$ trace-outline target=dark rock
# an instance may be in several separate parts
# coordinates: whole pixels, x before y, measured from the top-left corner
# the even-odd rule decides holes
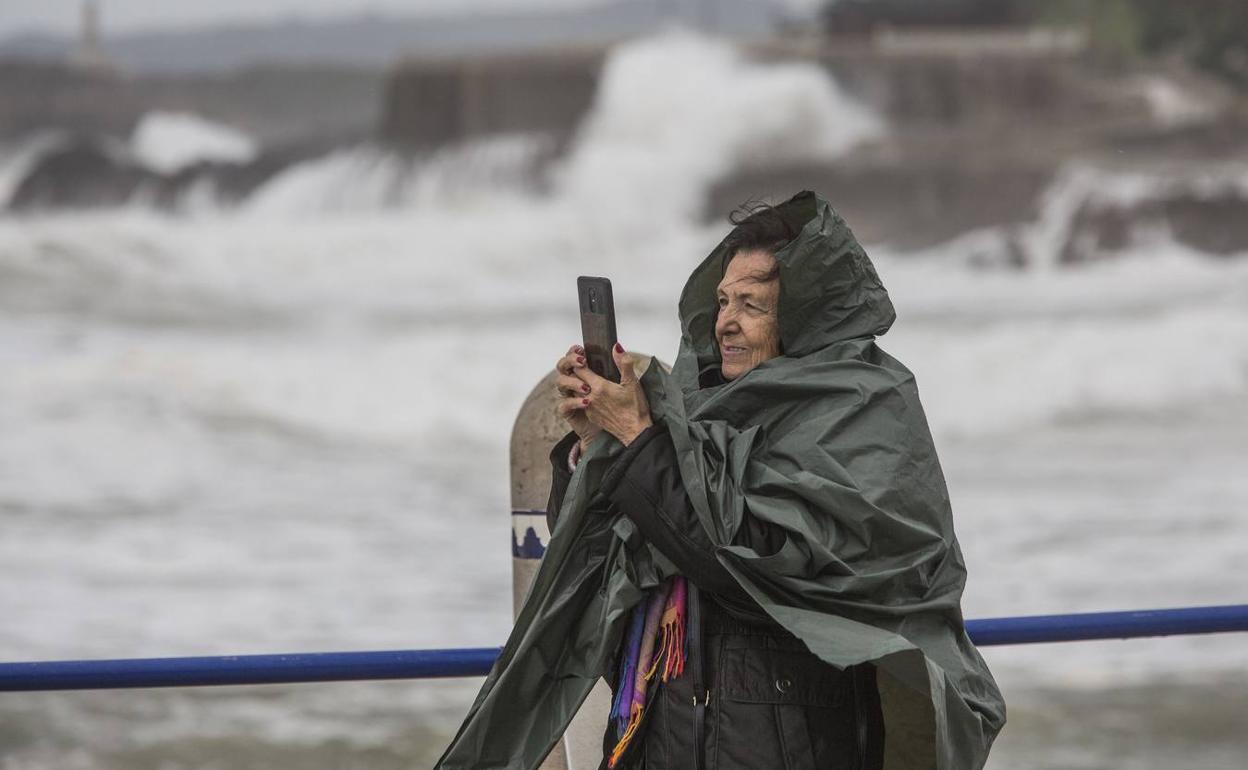
[[[1235,190],[1204,197],[1189,195],[1172,198],[1161,203],[1160,207],[1174,237],[1180,242],[1206,253],[1221,255],[1242,254],[1248,253],[1248,198],[1243,190]]]
[[[1086,201],[1072,217],[1067,237],[1059,256],[1060,263],[1075,264],[1114,257],[1137,243],[1141,234],[1164,228],[1177,243],[1206,254],[1224,256],[1248,254],[1248,195],[1239,189],[1228,188],[1211,194],[1204,194],[1188,190],[1173,190],[1127,205]]]
[[[120,151],[110,148],[105,140],[85,138],[69,142],[66,146],[48,151],[17,186],[9,203],[11,210],[70,207],[77,208],[121,205],[127,201],[142,184],[159,180],[157,175],[125,159]]]
[[[202,161],[167,175],[146,168],[131,157],[125,145],[106,137],[79,136],[44,154],[16,187],[8,208],[18,211],[40,209],[105,207],[123,205],[140,194],[150,204],[160,208],[175,208],[185,192],[193,185],[203,181],[209,181],[219,200],[226,204],[242,200],[282,170],[296,163],[325,153],[332,147],[326,143],[306,142],[267,149],[249,163]]]

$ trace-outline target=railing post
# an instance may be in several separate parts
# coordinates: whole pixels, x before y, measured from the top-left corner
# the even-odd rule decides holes
[[[550,535],[546,519],[546,506],[551,484],[550,449],[567,431],[567,427],[556,417],[555,374],[553,370],[536,385],[522,405],[513,428],[510,446],[511,478],[513,581],[513,618],[518,614],[538,569]],[[595,770],[601,758],[603,733],[610,704],[610,694],[606,684],[599,682],[562,739],[553,749],[541,766],[541,770]]]
[[[549,538],[545,510],[551,485],[550,451],[554,444],[567,433],[568,428],[556,415],[556,373],[552,371],[537,384],[522,405],[514,425],[510,443],[511,473],[513,580],[513,616],[518,613],[536,573]],[[602,760],[603,738],[611,702],[611,692],[606,683],[601,681],[596,684],[567,731],[543,764],[540,770],[596,770]],[[637,358],[636,367],[639,376],[651,362],[648,356],[634,354]]]

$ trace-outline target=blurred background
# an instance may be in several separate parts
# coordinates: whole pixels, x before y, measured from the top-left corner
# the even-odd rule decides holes
[[[1242,2],[901,0],[585,0],[157,3],[150,0],[4,0],[0,31],[0,661],[501,645],[511,624],[507,437],[522,400],[580,333],[572,279],[582,273],[613,278],[623,344],[672,360],[678,340],[675,305],[686,274],[727,231],[726,213],[750,197],[779,201],[806,187],[826,194],[867,246],[899,312],[881,345],[915,370],[946,472],[969,571],[965,615],[979,617],[1244,602],[1248,520],[1248,10]],[[480,683],[467,680],[0,696],[0,770],[132,770],[429,767],[445,745]],[[1248,767],[1248,656],[1243,635],[985,649],[1010,705],[990,768],[1236,768]]]

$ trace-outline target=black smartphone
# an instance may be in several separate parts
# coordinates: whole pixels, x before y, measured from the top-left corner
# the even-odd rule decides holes
[[[581,324],[586,361],[591,370],[605,378],[617,383],[621,380],[611,352],[617,343],[616,322],[611,282],[608,278],[580,276],[577,280]]]

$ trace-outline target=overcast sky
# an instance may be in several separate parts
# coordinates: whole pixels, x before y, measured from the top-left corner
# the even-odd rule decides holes
[[[529,8],[578,7],[599,4],[603,0],[202,0],[187,2],[180,0],[97,0],[101,11],[101,27],[104,35],[142,30],[198,26],[237,22],[252,22],[297,17],[312,19],[369,12],[408,15],[477,12],[488,10]],[[33,31],[74,34],[78,28],[83,0],[0,0],[0,37],[7,37],[15,33]],[[688,5],[715,0],[633,0],[640,3]],[[816,4],[817,0],[783,0],[783,5],[796,8],[809,8]]]

